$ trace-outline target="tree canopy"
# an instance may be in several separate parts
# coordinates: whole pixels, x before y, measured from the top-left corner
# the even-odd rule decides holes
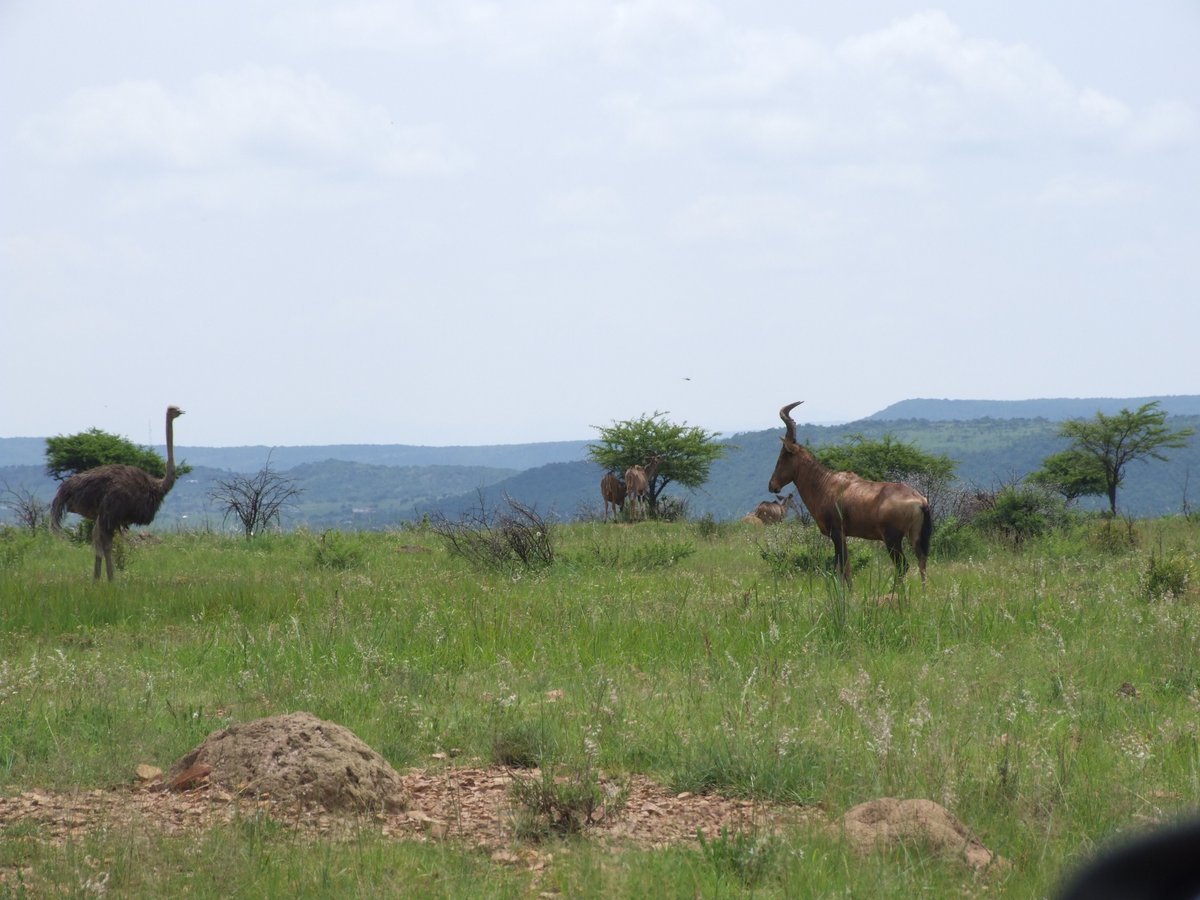
[[[1110,514],[1115,515],[1117,510],[1117,492],[1124,479],[1127,465],[1135,460],[1168,459],[1162,450],[1185,447],[1195,431],[1189,427],[1173,431],[1166,426],[1167,412],[1159,408],[1159,401],[1151,401],[1132,411],[1124,409],[1112,416],[1098,411],[1093,419],[1072,419],[1062,423],[1059,434],[1071,441],[1067,451],[1049,456],[1030,478],[1045,484],[1069,483],[1077,496],[1103,494],[1108,496]],[[1061,493],[1065,493],[1062,487],[1055,487]]]
[[[871,481],[917,481],[942,482],[951,479],[957,463],[947,455],[926,453],[913,443],[901,440],[889,433],[874,441],[859,433],[847,435],[844,444],[819,448],[813,452],[824,466],[836,471],[849,471]]]
[[[669,413],[657,411],[650,415],[643,414],[640,418],[615,422],[610,426],[592,426],[600,432],[600,442],[588,446],[589,458],[605,469],[623,475],[626,469],[634,465],[645,465],[652,456],[662,457],[660,467],[649,487],[650,493],[649,504],[652,512],[657,510],[658,497],[669,484],[676,483],[688,488],[698,488],[707,481],[713,462],[724,455],[729,445],[716,442],[721,434],[683,423],[672,423],[665,418]]]
[[[1027,476],[1026,481],[1059,494],[1069,503],[1083,496],[1102,495],[1106,493],[1108,484],[1103,466],[1098,458],[1091,454],[1072,448],[1046,457],[1040,468]]]
[[[157,477],[163,477],[165,473],[165,460],[154,450],[134,444],[127,439],[94,427],[85,431],[71,435],[50,437],[46,439],[46,470],[48,475],[60,481],[74,474],[103,465],[120,464],[135,466]],[[176,466],[176,475],[182,475],[191,471],[191,467],[182,462]]]

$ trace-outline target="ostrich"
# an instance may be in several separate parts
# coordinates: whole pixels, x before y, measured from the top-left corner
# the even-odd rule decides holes
[[[76,474],[65,480],[57,491],[51,506],[51,527],[57,533],[61,532],[61,521],[67,511],[93,520],[94,580],[100,580],[102,558],[109,582],[113,581],[112,545],[115,533],[133,524],[145,525],[152,522],[166,494],[171,490],[176,477],[173,447],[173,420],[183,414],[183,409],[171,405],[166,412],[166,442],[167,454],[165,476],[160,479],[135,466],[120,464],[102,465]]]

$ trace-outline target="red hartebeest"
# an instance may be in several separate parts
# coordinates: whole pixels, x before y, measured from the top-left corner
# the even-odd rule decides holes
[[[601,480],[600,487],[604,503],[604,520],[607,521],[610,506],[612,507],[614,520],[619,512],[626,498],[626,485],[615,473],[607,472]]]
[[[901,542],[906,536],[916,552],[922,583],[926,582],[926,565],[932,531],[932,520],[928,499],[906,483],[869,481],[851,472],[833,472],[823,466],[809,450],[796,441],[796,424],[789,413],[801,400],[781,408],[780,417],[786,427],[782,449],[767,489],[776,494],[789,482],[794,483],[804,503],[821,531],[832,540],[838,565],[845,580],[850,581],[850,566],[846,543],[848,536],[883,541],[900,575],[908,568]]]
[[[775,501],[765,501],[758,504],[752,515],[756,517],[765,525],[778,524],[784,520],[788,509],[791,508],[799,514],[799,510],[796,503],[796,497],[795,493],[790,493],[785,497],[777,493]]]
[[[662,463],[662,457],[656,454],[650,456],[645,466],[635,464],[627,469],[625,475],[626,492],[630,518],[635,520],[638,516],[639,512],[644,515],[650,492],[650,487],[653,482]]]

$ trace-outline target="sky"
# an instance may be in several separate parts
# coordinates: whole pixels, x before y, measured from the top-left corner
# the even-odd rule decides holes
[[[725,435],[780,426],[778,408],[799,399],[801,421],[856,420],[905,398],[1010,399],[1200,393],[1200,7],[1194,0],[798,3],[793,0],[556,0],[87,2],[0,0],[0,436],[49,436],[97,427],[145,443],[161,443],[165,406],[183,406],[176,442],[197,446],[363,443],[498,444],[597,438],[595,427],[654,413]]]

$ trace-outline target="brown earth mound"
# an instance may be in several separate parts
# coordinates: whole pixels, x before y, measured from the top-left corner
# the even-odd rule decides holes
[[[401,810],[408,806],[408,795],[400,776],[382,757],[342,725],[318,719],[306,711],[250,721],[213,732],[201,744],[176,762],[167,775],[168,783],[187,781],[189,772],[204,774],[209,782],[240,794],[267,797],[274,801],[319,807],[331,811],[368,811]]]
[[[853,807],[831,826],[863,852],[881,845],[918,843],[940,853],[958,856],[977,870],[1004,864],[1003,860],[988,849],[955,817],[943,807],[931,800],[882,798]]]

